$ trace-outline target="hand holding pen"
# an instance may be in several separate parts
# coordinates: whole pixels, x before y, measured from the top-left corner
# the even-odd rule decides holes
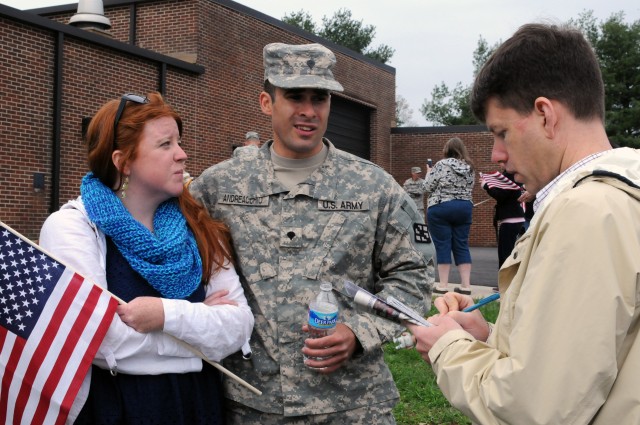
[[[462,329],[469,333],[479,341],[486,341],[490,333],[491,327],[479,311],[475,311],[481,306],[500,298],[497,293],[475,304],[470,296],[452,292],[450,292],[436,299],[435,304],[440,313],[429,318],[429,322],[436,326],[426,327],[409,323],[407,327],[412,333],[415,347],[425,361],[431,363],[429,353],[432,348],[446,333]]]
[[[489,303],[499,298],[499,294],[493,294],[477,303],[469,296],[451,292],[435,300],[435,305],[441,316],[446,316],[451,318],[457,322],[460,326],[478,340],[485,342],[489,335],[490,327],[478,308]]]
[[[486,341],[491,329],[481,313],[470,314],[475,310],[500,298],[500,293],[493,294],[481,300],[475,304],[469,305],[472,300],[470,296],[450,292],[436,299],[435,305],[440,314],[436,317],[434,317],[429,321],[434,323],[437,327],[441,319],[445,316],[455,321],[461,327],[479,340]],[[408,327],[415,333],[415,326]]]
[[[491,295],[484,298],[475,304],[466,308],[465,308],[461,311],[465,312],[470,312],[479,308],[489,303],[499,299],[500,298],[500,294],[499,293],[495,293]]]

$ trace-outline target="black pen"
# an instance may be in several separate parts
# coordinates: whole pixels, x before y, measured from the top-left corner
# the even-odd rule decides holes
[[[477,309],[482,306],[494,301],[500,298],[500,294],[499,293],[495,293],[481,300],[477,303],[462,310],[464,312],[470,312]]]

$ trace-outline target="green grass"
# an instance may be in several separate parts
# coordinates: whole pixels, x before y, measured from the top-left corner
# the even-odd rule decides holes
[[[438,388],[435,377],[430,365],[426,363],[415,349],[405,350],[396,350],[394,344],[390,343],[384,347],[385,359],[391,370],[400,393],[400,400],[394,409],[394,414],[398,425],[466,425],[471,424],[470,420],[453,407],[449,403]],[[480,308],[483,314],[488,321],[494,322],[499,310],[499,303],[494,302]],[[436,313],[435,307],[429,314]]]

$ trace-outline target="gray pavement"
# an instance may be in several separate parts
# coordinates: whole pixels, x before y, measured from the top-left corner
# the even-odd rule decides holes
[[[472,297],[483,297],[493,293],[493,287],[497,287],[498,262],[497,247],[470,247],[472,261],[471,274]],[[449,279],[449,289],[452,290],[460,284],[460,277],[456,266],[452,263]],[[439,282],[439,278],[436,267],[436,282]]]

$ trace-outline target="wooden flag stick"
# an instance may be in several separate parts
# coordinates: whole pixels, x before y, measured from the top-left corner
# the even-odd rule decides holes
[[[494,198],[488,198],[475,204],[473,204],[473,207],[475,207],[485,203],[493,199]]]
[[[224,374],[228,376],[258,395],[262,395],[262,392],[245,381],[218,363],[210,360],[198,349],[172,335],[167,334],[184,347],[188,349],[200,358],[217,369]],[[1,221],[0,224],[9,231],[31,245],[60,263],[66,266],[64,262],[60,260],[50,253]],[[94,285],[100,288],[122,304],[126,304],[126,302],[99,285],[93,282]]]
[[[172,337],[179,343],[191,351],[197,356],[219,370],[221,372],[238,382],[254,393],[258,395],[262,395],[262,392],[227,369],[218,363],[211,361],[202,353],[198,349],[175,337],[170,335]]]

